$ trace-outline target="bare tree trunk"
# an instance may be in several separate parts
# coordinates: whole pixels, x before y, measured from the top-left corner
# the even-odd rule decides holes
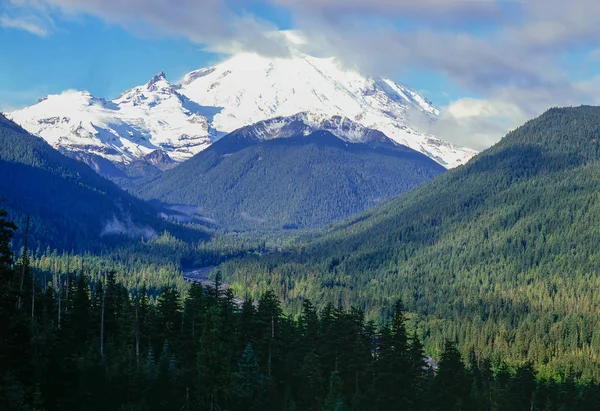
[[[138,296],[135,306],[135,317],[136,321],[135,325],[136,337],[136,362],[139,363],[140,347],[140,339],[139,318],[139,298]]]
[[[105,307],[105,301],[106,291],[103,289],[102,303],[101,318],[100,340],[100,349],[101,357],[104,357],[104,327]]]
[[[35,307],[35,282],[32,278],[32,292],[31,299],[32,297],[31,306],[31,318],[32,326],[34,321]]]
[[[24,249],[21,274],[21,279],[18,299],[17,304],[17,308],[19,309],[21,308],[22,298],[23,292],[26,267],[28,263],[27,251],[28,243],[28,236],[30,220],[30,216],[28,214],[26,224],[26,229],[24,243]]]
[[[268,366],[268,376],[271,377],[272,361],[272,344],[274,337],[274,316],[272,316],[271,321],[271,332],[271,338],[269,342]]]
[[[58,275],[58,281],[59,285],[58,290],[59,303],[58,310],[58,328],[60,329],[61,325],[62,301],[62,295],[63,287],[62,276],[59,272]],[[67,284],[68,286],[68,281],[70,270],[70,253],[68,253],[67,256],[67,263],[66,270],[67,280]],[[67,292],[67,299],[68,297],[68,290]]]
[[[57,325],[59,330],[61,327],[61,314],[62,306],[61,308],[62,294],[62,280],[59,276],[58,300],[58,314]]]
[[[64,310],[65,314],[66,314],[68,310],[69,294],[70,283],[71,279],[70,275],[67,275],[65,283],[65,305]]]

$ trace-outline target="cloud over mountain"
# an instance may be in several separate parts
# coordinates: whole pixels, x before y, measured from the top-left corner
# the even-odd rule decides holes
[[[595,76],[569,64],[570,55],[576,54],[584,60],[600,47],[599,2],[595,0],[576,0],[569,2],[554,0],[423,0],[418,2],[406,0],[182,0],[175,2],[164,0],[9,0],[10,4],[3,18],[5,22],[28,22],[32,14],[36,19],[36,26],[19,25],[23,29],[39,34],[52,32],[60,19],[75,19],[82,15],[91,15],[144,36],[160,35],[182,37],[219,53],[252,51],[271,56],[285,56],[289,51],[289,37],[280,32],[271,15],[256,12],[262,8],[273,8],[289,15],[292,26],[304,32],[311,51],[316,54],[336,56],[350,66],[356,66],[369,74],[396,77],[408,70],[428,70],[456,87],[465,98],[456,97],[442,114],[443,137],[475,147],[486,146],[500,138],[508,129],[552,106],[586,103],[596,103]]]

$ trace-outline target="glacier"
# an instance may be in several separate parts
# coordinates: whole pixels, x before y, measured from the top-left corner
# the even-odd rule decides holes
[[[281,121],[302,121],[313,128],[325,123],[342,127],[336,135],[352,141],[352,129],[358,137],[362,133],[353,126],[343,132],[343,119],[366,128],[380,131],[395,142],[425,154],[448,169],[465,163],[478,152],[469,148],[456,146],[437,137],[417,130],[411,118],[416,115],[435,123],[440,112],[431,102],[406,86],[390,79],[365,76],[357,71],[345,68],[334,58],[320,58],[294,51],[290,57],[266,57],[250,53],[237,54],[217,65],[187,73],[178,84],[171,84],[162,71],[145,84],[126,91],[112,101],[98,98],[85,91],[68,90],[60,94],[47,96],[34,105],[8,113],[8,117],[31,133],[44,139],[54,147],[66,153],[94,155],[119,165],[125,165],[150,158],[160,158],[166,161],[182,162],[205,149],[222,136],[245,126],[273,119]]]

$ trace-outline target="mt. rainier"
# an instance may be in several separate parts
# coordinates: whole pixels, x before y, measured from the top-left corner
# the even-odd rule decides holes
[[[438,111],[430,102],[415,92],[389,79],[365,77],[357,72],[342,69],[333,58],[317,58],[295,51],[290,58],[269,58],[247,53],[239,54],[218,65],[188,73],[178,85],[170,84],[163,73],[159,73],[144,85],[128,90],[112,101],[97,98],[84,91],[66,91],[59,95],[47,96],[36,104],[7,114],[14,121],[30,132],[43,138],[61,151],[94,163],[108,160],[120,168],[138,162],[149,162],[149,158],[162,160],[166,169],[172,163],[184,161],[201,151],[223,135],[242,127],[272,118],[293,116],[302,113],[305,119],[316,118],[346,118],[365,127],[381,131],[392,140],[421,152],[448,168],[462,164],[475,154],[474,150],[454,146],[434,136],[420,133],[412,129],[410,115],[413,110],[435,121]]]

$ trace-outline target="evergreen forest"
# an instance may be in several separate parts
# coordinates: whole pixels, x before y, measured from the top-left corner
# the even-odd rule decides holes
[[[319,311],[306,299],[296,317],[285,314],[274,292],[266,292],[255,302],[248,298],[240,305],[236,304],[231,290],[221,291],[218,274],[213,286],[192,285],[184,295],[172,287],[163,287],[153,304],[145,289],[129,290],[116,281],[113,271],[93,280],[83,270],[75,274],[58,272],[42,281],[32,274],[26,247],[19,261],[14,262],[9,242],[16,226],[0,211],[0,330],[0,409],[8,410],[326,410],[588,410],[596,408],[600,400],[600,387],[594,382],[584,383],[569,379],[559,381],[538,378],[531,362],[512,366],[480,356],[473,348],[465,361],[453,341],[446,341],[435,362],[425,356],[420,338],[408,329],[402,303],[396,302],[391,316],[379,326],[365,319],[365,313],[359,308],[346,309],[329,303]]]

